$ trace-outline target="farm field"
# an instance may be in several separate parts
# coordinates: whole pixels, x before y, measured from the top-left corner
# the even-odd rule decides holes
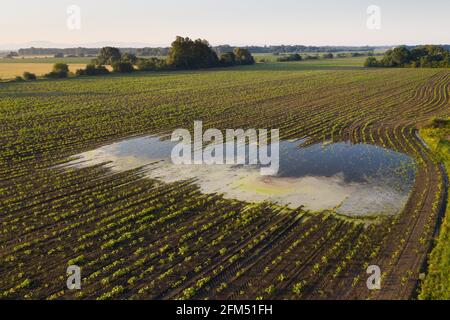
[[[36,63],[38,62],[30,63],[4,63],[0,62],[0,79],[12,79],[18,76],[22,76],[23,73],[27,71],[36,74],[37,76],[41,76],[52,71],[53,63]],[[69,71],[75,73],[77,69],[84,68],[86,64],[69,64]]]
[[[30,58],[0,59],[0,79],[6,80],[15,78],[16,76],[20,76],[26,71],[41,76],[51,71],[55,63],[64,63],[68,64],[70,72],[75,73],[77,69],[81,69],[91,62],[93,58],[69,58],[36,57]],[[336,58],[333,60],[325,60],[305,61],[294,64],[279,64],[276,68],[281,71],[281,68],[286,68],[289,70],[300,69],[343,68],[354,67],[359,69],[364,62],[364,58]],[[271,63],[267,63],[264,67],[268,70],[272,69],[277,57],[273,55],[256,55],[256,59],[263,59]],[[263,68],[262,64],[259,68]],[[107,68],[111,70],[111,66]]]
[[[445,69],[364,69],[360,58],[264,64],[204,71],[141,73],[18,83],[0,83],[0,283],[0,296],[9,299],[308,299],[408,299],[417,297],[429,253],[432,248],[446,199],[445,173],[436,154],[424,145],[416,131],[435,117],[444,117],[450,114],[450,71]],[[302,207],[294,208],[268,202],[253,203],[225,198],[221,193],[205,194],[191,179],[165,184],[144,176],[143,167],[115,173],[101,164],[79,168],[63,168],[77,154],[132,137],[166,134],[177,128],[191,128],[194,120],[202,120],[205,128],[280,128],[281,140],[306,139],[305,146],[326,141],[361,143],[382,147],[410,156],[416,163],[415,181],[405,206],[399,214],[368,219],[343,216],[332,210],[311,212]],[[82,290],[74,292],[66,289],[66,267],[74,264],[82,267]],[[368,265],[379,265],[382,272],[382,290],[367,290]]]
[[[4,58],[0,59],[0,63],[6,63],[10,64],[17,63],[15,64],[28,63],[39,63],[37,64],[46,63],[54,64],[56,63],[79,64],[87,64],[94,58],[90,57],[66,57],[58,58],[46,56],[20,56],[13,58]]]

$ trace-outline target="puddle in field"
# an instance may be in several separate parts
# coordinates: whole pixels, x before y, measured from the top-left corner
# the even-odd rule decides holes
[[[296,208],[303,205],[307,210],[318,211],[334,209],[337,213],[352,216],[393,215],[397,213],[404,207],[414,183],[415,171],[414,161],[407,155],[371,145],[346,143],[318,144],[303,148],[299,147],[300,141],[280,141],[280,169],[277,176],[261,176],[258,166],[204,165],[173,165],[170,159],[172,148],[178,143],[152,136],[129,139],[77,155],[75,160],[69,163],[70,166],[85,167],[106,162],[108,167],[117,172],[138,168],[145,165],[147,169],[145,174],[149,177],[167,183],[183,180],[194,179],[203,193],[221,193],[226,198],[252,202],[268,201]]]

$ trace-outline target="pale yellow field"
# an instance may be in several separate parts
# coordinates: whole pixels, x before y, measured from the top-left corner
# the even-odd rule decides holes
[[[21,76],[26,71],[36,74],[37,76],[41,76],[51,71],[53,67],[53,63],[0,63],[0,79],[9,79],[13,78],[17,76]],[[69,64],[69,70],[74,73],[78,69],[84,68],[86,64]]]

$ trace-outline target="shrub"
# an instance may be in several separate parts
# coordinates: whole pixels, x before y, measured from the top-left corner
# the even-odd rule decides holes
[[[61,63],[55,63],[53,67],[53,71],[45,75],[45,77],[50,78],[65,78],[68,76],[69,68],[67,64]]]
[[[138,70],[143,71],[158,71],[167,69],[167,65],[165,60],[154,58],[144,59],[142,58],[137,60],[136,67],[137,65]]]
[[[36,75],[32,73],[28,72],[24,72],[23,75],[23,79],[29,81],[33,81],[37,79]]]
[[[302,59],[302,57],[298,54],[292,54],[288,55],[285,55],[277,59],[278,62],[286,62],[297,61],[301,61]]]
[[[56,72],[52,71],[52,72],[45,74],[44,77],[49,78],[65,78],[69,75],[68,74],[67,72]]]
[[[101,65],[95,66],[97,65],[92,64],[88,64],[85,69],[79,69],[76,71],[76,75],[80,76],[85,75],[89,76],[98,75],[102,75],[107,74],[110,72],[109,71],[105,66]]]
[[[377,59],[374,57],[368,57],[365,62],[364,65],[366,67],[379,67],[379,63]]]
[[[220,64],[224,66],[232,66],[236,64],[236,55],[232,52],[227,52],[220,55]]]
[[[114,72],[123,73],[128,73],[134,71],[134,69],[133,65],[129,62],[120,61],[112,64],[112,67]]]
[[[63,63],[58,63],[54,64],[53,68],[53,72],[59,73],[60,72],[64,72],[68,73],[69,72],[69,68],[67,64]]]
[[[128,62],[134,65],[136,64],[138,59],[137,58],[134,54],[126,53],[122,54],[120,61],[121,60],[123,62]]]
[[[234,51],[235,57],[236,55],[236,60],[237,64],[246,65],[250,65],[255,63],[255,61],[253,57],[248,49],[236,48]]]

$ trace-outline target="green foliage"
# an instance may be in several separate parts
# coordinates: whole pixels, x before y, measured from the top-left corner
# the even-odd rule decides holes
[[[99,300],[108,300],[112,299],[124,291],[124,290],[123,286],[119,285],[120,286],[116,286],[109,292],[105,293],[96,299]]]
[[[319,58],[319,56],[317,55],[306,55],[305,60],[318,60]]]
[[[297,61],[301,61],[302,59],[301,55],[297,54],[291,54],[289,55],[284,55],[278,58],[277,61],[280,62],[288,62]]]
[[[250,65],[255,63],[255,61],[253,57],[248,49],[239,48],[235,48],[234,51],[235,59],[237,64],[242,65]]]
[[[380,65],[376,58],[374,57],[368,57],[365,62],[364,65],[366,67],[379,67]]]
[[[222,53],[220,56],[220,64],[223,66],[232,66],[236,64],[236,55],[232,52],[225,52],[227,53]]]
[[[101,49],[101,50],[97,58],[92,61],[91,65],[87,67],[84,71],[81,70],[76,74],[81,75],[93,75],[106,74],[108,70],[103,65],[111,65],[114,72],[121,73],[129,73],[135,71],[133,66],[138,62],[138,58],[134,54],[126,53],[122,54],[118,48],[112,47],[105,47]]]
[[[101,65],[88,64],[85,69],[79,69],[76,71],[76,75],[80,76],[85,75],[89,76],[100,75],[108,74],[110,72],[109,71],[105,66]]]
[[[37,79],[36,75],[32,73],[28,72],[24,72],[23,75],[23,79],[27,81],[33,81]]]
[[[187,37],[185,38],[177,36],[176,40],[172,43],[167,60],[167,64],[171,67],[178,69],[192,69],[216,67],[220,63],[216,53],[212,49],[208,42],[205,40],[198,39],[194,41]]]
[[[128,53],[124,53],[121,57],[120,59],[122,62],[126,62],[131,64],[134,65],[137,63],[138,58],[133,54]]]
[[[71,265],[77,265],[82,264],[85,260],[85,256],[83,255],[81,255],[77,257],[68,261],[68,265],[70,266]]]
[[[146,59],[142,58],[138,59],[136,65],[139,71],[161,71],[169,69],[165,60],[152,57],[153,58]]]
[[[96,64],[101,65],[112,65],[115,63],[119,62],[121,59],[121,53],[119,49],[118,48],[110,47],[103,47],[100,51],[100,52],[96,60]]]
[[[433,92],[440,92],[437,84],[425,93],[432,93],[417,105],[408,103],[406,107],[398,101],[410,97],[412,89],[443,72],[435,70],[379,70],[375,73],[361,69],[362,60],[334,59],[281,64],[276,63],[208,72],[178,72],[159,74],[136,73],[130,76],[122,76],[29,83],[4,83],[0,86],[2,127],[0,135],[4,147],[0,148],[1,162],[2,225],[1,232],[5,255],[0,264],[0,274],[6,285],[2,290],[8,298],[19,299],[30,293],[37,299],[53,298],[70,299],[79,297],[76,292],[62,290],[66,280],[64,268],[70,260],[84,255],[83,289],[89,299],[148,299],[164,295],[170,298],[202,298],[209,294],[215,298],[219,289],[229,286],[220,296],[239,294],[243,299],[253,299],[274,285],[278,288],[270,298],[309,298],[319,277],[330,281],[329,285],[344,283],[350,289],[354,266],[375,260],[372,255],[385,242],[398,236],[387,233],[393,219],[383,220],[354,232],[349,229],[349,222],[332,218],[322,220],[322,214],[308,214],[289,211],[283,212],[267,203],[259,206],[226,199],[219,195],[204,195],[191,181],[163,184],[143,177],[142,170],[113,173],[101,166],[71,169],[57,167],[72,155],[130,136],[167,131],[191,124],[195,119],[203,118],[220,128],[241,126],[283,127],[282,136],[296,138],[304,136],[321,137],[326,133],[337,136],[357,119],[361,120],[361,134],[368,139],[376,127],[363,127],[393,116],[414,120],[417,114],[434,113]],[[387,97],[383,94],[393,78],[397,85]],[[316,278],[310,275],[315,262],[321,263]],[[336,279],[332,277],[337,260],[342,270]],[[396,143],[406,144],[413,140],[397,135]],[[269,257],[284,258],[276,265],[272,265]],[[235,285],[245,281],[253,285],[243,289]],[[322,254],[309,258],[319,248]],[[262,271],[254,276],[250,268]],[[223,248],[228,248],[223,256],[218,253]],[[264,259],[259,259],[261,252],[268,254]],[[288,278],[278,277],[282,271]],[[326,266],[322,256],[329,258]],[[354,248],[355,255],[347,260]]]
[[[69,68],[67,64],[63,63],[55,63],[53,67],[53,72],[58,73],[64,72],[67,73],[69,72]]]
[[[237,65],[250,65],[255,63],[254,57],[253,57],[248,49],[236,48],[235,48],[233,52],[228,52],[221,54],[220,59],[220,64],[223,66],[227,67]]]
[[[65,78],[67,77],[69,72],[69,68],[67,64],[63,63],[55,63],[53,67],[53,71],[45,75],[45,77],[50,78]]]
[[[450,52],[442,47],[441,46],[427,45],[425,46],[419,46],[409,50],[406,46],[397,47],[391,50],[388,50],[380,61],[369,58],[366,61],[365,67],[411,67],[416,68],[420,67],[425,68],[450,68]]]
[[[134,67],[133,66],[130,62],[119,61],[113,63],[112,66],[114,72],[123,73],[129,73],[134,71]]]
[[[428,273],[421,287],[419,298],[425,300],[450,300],[450,202],[447,198],[447,204],[445,216],[441,226],[440,232],[436,241],[436,245],[430,255],[428,269]],[[435,153],[441,162],[444,163],[447,173],[450,172],[450,118],[434,118],[428,127],[421,130],[421,135],[430,147]]]

